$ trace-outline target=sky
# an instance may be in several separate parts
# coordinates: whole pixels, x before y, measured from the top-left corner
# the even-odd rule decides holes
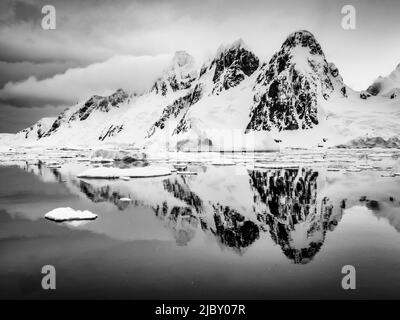
[[[366,89],[378,76],[388,75],[400,62],[400,0],[304,0],[300,1],[290,0],[203,0],[199,1],[185,0],[82,0],[58,1],[44,0],[1,0],[0,8],[0,132],[13,133],[29,126],[44,116],[55,116],[70,105],[96,94],[109,94],[119,88],[132,92],[141,92],[149,87],[170,61],[175,51],[184,50],[193,55],[199,65],[213,56],[221,44],[227,44],[241,38],[262,61],[268,61],[289,34],[297,30],[305,29],[311,31],[321,45],[327,60],[337,66],[346,84],[356,90]],[[56,10],[56,30],[46,30],[42,29],[42,6],[50,3]],[[342,7],[346,5],[353,5],[356,11],[356,23],[354,31],[342,28]]]

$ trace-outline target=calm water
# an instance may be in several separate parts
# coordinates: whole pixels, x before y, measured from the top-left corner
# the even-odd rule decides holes
[[[87,164],[66,162],[56,169],[19,162],[14,165],[0,166],[0,298],[128,298],[135,299],[158,298],[209,298],[267,299],[284,298],[400,298],[400,177],[382,177],[383,169],[368,169],[358,172],[328,171],[327,165],[308,164],[288,169],[256,169],[238,170],[238,166],[219,166],[208,164],[189,164],[188,170],[199,173],[191,176],[174,174],[166,178],[132,179],[128,181],[114,180],[83,180],[75,177]],[[70,207],[81,210],[86,209],[98,214],[98,220],[80,224],[55,223],[44,219],[44,213],[58,207]],[[48,264],[54,265],[57,273],[57,289],[52,291],[41,290],[41,267]],[[357,272],[357,289],[344,291],[341,286],[343,265],[353,265]],[[398,159],[389,157],[385,161],[397,166]],[[130,197],[131,202],[120,202],[121,197]]]

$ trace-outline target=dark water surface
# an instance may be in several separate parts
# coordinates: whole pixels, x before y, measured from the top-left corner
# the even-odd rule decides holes
[[[83,170],[83,165],[70,163],[56,169],[25,164],[17,166],[0,167],[0,298],[126,298],[130,299],[217,298],[259,299],[300,298],[400,298],[400,177],[382,177],[380,172],[372,170],[357,172],[332,172],[323,167],[312,166],[287,169],[254,169],[239,173],[235,166],[192,165],[189,169],[199,174],[191,176],[174,174],[168,177],[130,180],[84,180],[76,178],[76,174]],[[70,207],[99,214],[96,220],[80,224],[56,223],[43,219],[46,212],[59,207]],[[57,290],[46,291],[41,288],[41,267],[52,264],[56,269]],[[343,290],[341,286],[342,275],[341,270],[344,265],[353,265],[357,272],[357,290]],[[124,197],[130,197],[130,202],[119,201]]]

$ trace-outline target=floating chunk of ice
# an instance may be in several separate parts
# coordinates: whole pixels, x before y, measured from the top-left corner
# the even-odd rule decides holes
[[[394,177],[394,174],[390,173],[385,173],[381,174],[381,177]]]
[[[78,210],[75,210],[69,207],[62,207],[49,211],[49,212],[45,214],[45,218],[53,221],[60,222],[68,221],[85,220],[93,220],[97,218],[97,215],[87,210],[82,211]]]

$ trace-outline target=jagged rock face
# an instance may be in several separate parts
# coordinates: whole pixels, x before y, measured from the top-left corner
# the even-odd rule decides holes
[[[245,130],[269,131],[275,128],[279,130],[287,130],[308,129],[318,125],[318,110],[317,105],[320,95],[326,100],[337,87],[343,96],[347,94],[338,70],[335,65],[327,63],[321,47],[312,34],[306,31],[299,31],[290,35],[283,44],[279,52],[275,53],[270,62],[262,67],[254,88],[254,104],[250,116],[250,122]]]
[[[382,88],[382,84],[380,82],[376,82],[374,83],[368,87],[366,91],[370,94],[374,96],[376,96],[380,92]]]
[[[182,111],[187,111],[189,107],[198,102],[202,96],[203,88],[199,83],[192,89],[191,89],[189,93],[184,96],[179,98],[169,105],[165,107],[160,118],[151,127],[148,132],[147,137],[151,137],[154,133],[156,129],[164,129],[167,122],[172,119],[176,119]],[[184,122],[178,126],[179,130],[175,128],[176,134],[187,128]]]
[[[104,97],[96,95],[92,97],[75,113],[71,116],[70,121],[77,119],[82,121],[88,118],[92,113],[94,111],[98,110],[102,112],[106,112],[110,111],[114,107],[118,108],[120,103],[122,103],[128,99],[128,94],[121,89],[120,89],[110,96]]]
[[[104,97],[97,95],[93,96],[88,100],[75,112],[69,116],[68,109],[59,115],[52,125],[50,129],[44,136],[49,136],[56,131],[61,125],[65,123],[69,123],[73,121],[83,121],[89,118],[90,115],[97,111],[104,112],[108,112],[114,108],[119,108],[119,105],[127,100],[129,96],[126,92],[119,88],[116,92],[109,96]]]
[[[184,51],[177,51],[169,67],[165,70],[163,75],[155,82],[151,90],[157,94],[161,94],[162,96],[166,96],[170,92],[174,92],[180,90],[187,89],[191,87],[193,81],[196,79],[197,75],[195,68],[194,58],[190,55]]]
[[[115,136],[122,131],[124,127],[122,123],[121,125],[112,125],[109,127],[104,131],[102,133],[99,137],[98,139],[102,141],[103,141],[107,138]]]
[[[200,73],[200,77],[205,74],[207,70],[211,70],[215,67],[214,74],[212,80],[214,84],[212,91],[213,94],[217,94],[223,90],[227,90],[236,86],[247,77],[254,73],[259,68],[259,60],[252,52],[248,50],[246,46],[241,39],[226,48],[220,48],[218,51],[216,56],[208,66],[203,66],[203,67]]]
[[[370,96],[371,98],[371,94],[370,93],[366,91],[362,91],[361,93],[360,91],[360,98],[365,100],[369,98]]]
[[[389,95],[390,98],[393,99],[400,97],[400,88],[396,88],[392,90],[391,90],[388,95]]]

